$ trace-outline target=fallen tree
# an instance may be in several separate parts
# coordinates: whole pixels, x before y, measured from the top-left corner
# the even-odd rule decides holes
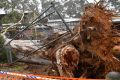
[[[57,64],[60,75],[60,76],[75,77],[75,76],[73,75],[76,68],[77,73],[80,69],[79,75],[83,77],[87,77],[100,78],[104,77],[106,74],[107,73],[111,71],[120,71],[120,60],[113,54],[113,50],[112,50],[115,45],[114,44],[112,34],[113,36],[112,23],[112,16],[113,16],[112,12],[106,9],[105,8],[105,7],[98,2],[98,3],[91,6],[85,8],[84,14],[82,17],[79,27],[75,27],[73,31],[74,34],[70,37],[64,40],[63,39],[53,44],[51,44],[52,46],[52,52],[50,51],[51,47],[49,47],[48,52],[50,52],[49,54],[53,53],[56,60],[56,62],[61,62],[61,64]],[[74,50],[70,49],[68,45],[70,45],[74,46]],[[64,48],[68,47],[67,52]],[[59,57],[57,57],[58,55],[58,51],[59,53]],[[60,54],[64,56],[60,57]],[[63,47],[58,47],[62,45]],[[77,70],[76,67],[79,67]],[[62,66],[60,69],[60,65]],[[62,73],[64,72],[65,74]],[[79,51],[79,55],[78,53]],[[68,55],[65,55],[66,54]],[[73,57],[70,57],[71,56]],[[70,65],[71,64],[73,65]],[[71,67],[73,68],[70,68]],[[96,74],[98,75],[95,75]],[[94,77],[93,76],[94,74]]]
[[[44,50],[36,52],[37,55],[41,57],[45,57],[50,60],[57,66],[58,70],[60,76],[73,77],[95,78],[101,78],[105,77],[106,74],[111,71],[120,71],[120,60],[116,57],[114,53],[113,48],[115,45],[115,43],[113,37],[113,33],[117,33],[116,32],[112,30],[113,23],[112,22],[112,16],[113,16],[112,12],[108,10],[102,5],[98,2],[99,3],[94,4],[91,6],[86,7],[83,15],[81,19],[80,26],[73,29],[73,35],[70,35],[70,34],[59,39],[60,40],[55,40],[54,43],[47,45],[48,46],[44,48]],[[49,40],[49,38],[43,43],[47,43],[60,36],[61,35],[54,36],[54,34],[52,39],[52,36]],[[75,75],[77,74],[78,76]]]

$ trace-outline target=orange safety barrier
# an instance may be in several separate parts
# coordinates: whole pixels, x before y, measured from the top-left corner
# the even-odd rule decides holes
[[[106,80],[104,79],[89,79],[75,78],[71,78],[63,77],[49,76],[36,75],[30,74],[24,74],[16,73],[8,72],[0,71],[0,80]]]

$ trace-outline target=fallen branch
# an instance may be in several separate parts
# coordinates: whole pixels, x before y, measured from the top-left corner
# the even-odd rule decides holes
[[[4,32],[0,34],[5,38],[3,39],[7,39],[5,35],[8,30],[9,29],[14,26],[18,24],[20,24],[24,17],[24,11],[21,18],[17,23],[15,23],[12,25],[8,27],[4,30],[1,32]]]

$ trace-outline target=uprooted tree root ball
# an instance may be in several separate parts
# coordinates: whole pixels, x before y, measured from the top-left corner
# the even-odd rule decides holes
[[[114,47],[114,42],[112,40],[112,16],[113,16],[111,12],[108,10],[107,10],[102,6],[98,4],[91,6],[86,9],[83,16],[81,20],[80,26],[81,27],[77,28],[77,32],[78,34],[80,33],[82,41],[83,46],[81,47],[84,47],[84,51],[81,52],[80,55],[86,55],[89,56],[84,58],[83,56],[80,58],[80,62],[85,61],[86,65],[87,65],[89,65],[93,67],[91,71],[87,71],[89,72],[93,71],[93,73],[97,71],[98,71],[97,73],[105,74],[110,71],[120,71],[120,61],[113,55],[112,51],[113,45]],[[86,70],[88,68],[89,70],[89,66],[88,67],[86,66]],[[92,63],[88,63],[90,62],[90,59]],[[88,51],[87,52],[87,53],[84,52]],[[90,53],[91,57],[89,55]],[[93,54],[93,58],[92,56]],[[101,67],[102,65],[102,69]],[[85,60],[86,59],[88,60]]]
[[[79,27],[76,27],[74,28],[73,33],[75,34],[72,36],[72,38],[68,40],[72,40],[70,42],[67,42],[67,44],[66,44],[67,45],[67,44],[70,44],[73,45],[76,48],[77,51],[79,51],[79,55],[78,54],[79,58],[77,59],[75,56],[76,60],[79,60],[79,62],[77,63],[77,61],[74,63],[75,65],[74,65],[74,69],[73,70],[71,70],[71,72],[68,70],[68,66],[70,66],[70,65],[68,65],[68,63],[66,63],[64,64],[64,62],[60,64],[63,64],[63,65],[57,65],[58,66],[58,69],[61,66],[63,67],[61,69],[65,70],[63,72],[65,72],[68,71],[68,73],[65,74],[70,75],[66,77],[75,77],[77,73],[77,75],[79,75],[79,77],[86,77],[86,78],[102,78],[105,77],[106,74],[111,71],[120,71],[120,62],[119,59],[117,59],[117,57],[114,56],[112,49],[113,49],[114,46],[114,42],[113,42],[112,38],[114,38],[112,37],[112,26],[113,24],[112,24],[112,16],[113,16],[112,12],[110,12],[110,11],[105,9],[106,8],[100,5],[98,2],[97,4],[85,8],[84,15],[82,16],[82,19],[81,19],[80,26]],[[75,50],[73,51],[73,53],[75,53],[75,54],[73,54],[73,55],[71,54],[72,53],[72,51],[70,52],[69,51],[66,51],[63,49],[64,47],[61,47],[63,49],[63,51],[61,51],[62,53],[60,53],[61,55],[68,54],[68,55],[66,55],[66,57],[63,57],[59,59],[59,60],[56,58],[57,62],[64,61],[63,59],[66,59],[67,56],[69,57],[71,55],[73,56],[73,55],[77,55],[77,52],[75,53]],[[57,49],[55,54],[58,54],[59,49]],[[71,58],[71,60],[69,59],[69,61],[67,61],[72,63],[72,60],[74,60]],[[61,76],[66,76],[66,75],[61,75]],[[76,68],[76,65],[78,65],[77,68]],[[75,75],[72,75],[73,72]],[[62,41],[62,42],[65,42],[65,41]],[[67,65],[67,67],[65,65]],[[76,69],[75,71],[74,69]]]

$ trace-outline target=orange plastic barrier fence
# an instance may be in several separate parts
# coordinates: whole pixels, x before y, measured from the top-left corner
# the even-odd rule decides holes
[[[106,80],[104,79],[88,79],[74,78],[61,77],[49,76],[41,76],[30,74],[26,74],[14,73],[10,72],[0,71],[0,80]]]

